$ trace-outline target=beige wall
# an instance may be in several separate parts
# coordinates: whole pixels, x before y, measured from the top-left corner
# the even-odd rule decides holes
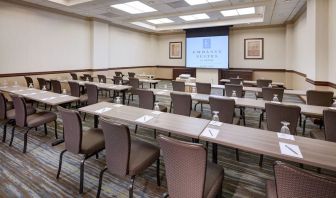
[[[329,42],[329,61],[328,78],[329,82],[335,83],[336,85],[336,1],[334,0],[329,0],[329,36],[328,34]]]
[[[158,47],[155,53],[158,58],[157,61],[157,65],[172,66],[185,66],[185,34],[183,33],[179,34],[167,35],[162,35],[158,36]],[[169,42],[182,42],[182,59],[169,59]]]

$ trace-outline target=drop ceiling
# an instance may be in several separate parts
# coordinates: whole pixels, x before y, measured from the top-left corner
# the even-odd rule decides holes
[[[150,32],[163,33],[175,31],[180,31],[183,29],[226,25],[241,26],[259,26],[283,24],[292,20],[306,5],[306,0],[225,0],[195,5],[191,5],[183,0],[138,0],[141,2],[153,8],[158,11],[136,14],[131,14],[111,7],[111,5],[126,3],[136,0],[20,0],[45,7],[53,8],[59,10],[80,15],[86,17],[105,20],[111,23],[143,31]],[[253,14],[224,17],[220,12],[226,10],[231,10],[249,7],[255,7],[255,13]],[[209,17],[208,19],[189,21],[184,21],[180,16],[199,14],[206,13]],[[154,24],[149,22],[148,20],[162,19],[160,18],[167,18],[173,21],[173,23]],[[147,28],[135,24],[147,24]]]

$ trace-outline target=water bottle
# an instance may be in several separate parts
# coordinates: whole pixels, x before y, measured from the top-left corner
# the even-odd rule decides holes
[[[100,81],[100,83],[104,83],[102,78]]]
[[[42,90],[42,91],[46,91],[47,89],[46,90],[46,85],[43,85]]]
[[[280,133],[289,134],[290,134],[290,129],[289,131],[288,125],[290,125],[290,123],[285,121],[283,121],[280,123],[284,126],[281,127]]]
[[[66,95],[67,93],[66,89],[63,89],[62,94]]]
[[[216,122],[219,122],[219,115],[218,117],[219,111],[213,111],[213,115],[212,120]]]
[[[89,78],[87,76],[86,79],[87,83],[89,80]]]
[[[30,82],[29,87],[29,88],[33,88],[34,87],[32,82],[31,84]]]
[[[117,96],[119,97],[116,97],[116,102],[117,104],[121,104],[121,97]]]
[[[237,79],[239,79],[239,75],[237,75]]]
[[[192,93],[196,93],[196,87],[192,87]]]
[[[237,97],[236,91],[234,89],[232,92],[232,97],[235,97],[233,98]]]
[[[274,93],[272,101],[278,103],[279,101],[278,96],[279,95],[275,94]]]
[[[272,84],[270,82],[268,85],[269,88],[272,88]]]
[[[119,85],[122,85],[122,80],[120,80],[119,83]]]
[[[154,104],[154,111],[160,111],[159,104],[160,103],[156,102]]]

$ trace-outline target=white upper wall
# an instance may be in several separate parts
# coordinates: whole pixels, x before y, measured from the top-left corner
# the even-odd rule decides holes
[[[90,55],[91,51],[90,42],[90,24],[88,21],[40,10],[23,6],[16,5],[0,1],[0,73],[10,73],[33,72],[73,69],[80,69],[87,68],[91,65]]]

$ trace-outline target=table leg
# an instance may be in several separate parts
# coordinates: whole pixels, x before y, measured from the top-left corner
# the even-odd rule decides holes
[[[212,148],[213,146],[212,151],[212,162],[217,164],[217,152],[218,148],[217,150],[217,144],[216,143],[212,143]]]
[[[153,84],[154,88],[155,90],[156,88],[156,83]]]
[[[199,139],[193,138],[192,137],[192,142],[195,143],[199,143]]]
[[[122,92],[123,101],[122,101],[125,106],[125,102],[126,92],[124,89]]]
[[[98,128],[98,120],[99,116],[98,115],[94,115],[94,128]]]
[[[150,89],[152,87],[152,83],[148,83],[150,84]]]

